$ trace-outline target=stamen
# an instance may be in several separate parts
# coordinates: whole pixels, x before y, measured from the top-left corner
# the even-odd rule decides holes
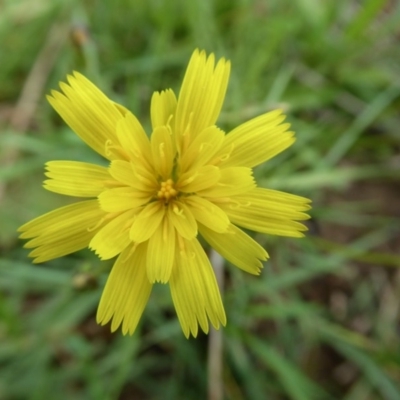
[[[111,140],[109,138],[105,143],[105,153],[108,157],[109,156],[113,153],[109,150],[112,148],[113,144]]]
[[[229,207],[230,209],[235,210],[236,210],[242,207],[242,206],[239,202],[235,200],[231,200]]]
[[[190,135],[192,122],[194,114],[192,111],[189,116],[189,120],[187,125],[182,135],[182,145],[181,149],[182,153],[186,151],[190,143]]]
[[[201,143],[199,150],[199,154],[200,153],[204,151],[204,149],[212,147],[211,146],[211,144],[207,142],[203,142],[205,143]]]
[[[130,161],[130,157],[129,155],[121,146],[115,145],[113,143],[109,138],[105,143],[105,153],[109,158],[112,154],[113,155],[117,156],[117,158],[127,160],[125,161]]]
[[[192,175],[180,183],[180,187],[183,187],[190,183],[192,183],[195,179],[195,178],[199,176],[199,173],[197,171],[193,172],[193,175]]]
[[[160,157],[165,158],[165,153],[164,149],[165,147],[165,143],[161,143],[159,146],[159,149]]]
[[[166,126],[172,135],[171,123],[172,117],[173,119],[173,114],[171,114],[168,118],[167,123],[166,121]]]
[[[101,218],[93,227],[88,227],[87,230],[89,232],[91,232],[95,230],[103,224],[103,222],[107,219],[105,217]]]
[[[168,168],[168,163],[165,152],[165,144],[164,142],[159,144],[159,151],[160,165],[161,169],[163,172],[163,174],[168,174],[167,170]]]
[[[159,190],[157,192],[157,198],[164,201],[165,205],[166,204],[171,200],[175,198],[178,194],[178,191],[175,189],[173,180],[171,179],[166,180],[168,181],[161,182]]]
[[[183,215],[183,211],[182,209],[178,209],[180,208],[176,205],[174,205],[173,208],[173,212],[178,215],[181,216]]]
[[[146,185],[146,186],[153,187],[155,182],[145,176],[145,174],[149,175],[148,171],[144,168],[140,168],[133,163],[131,161],[131,167],[135,176],[138,180]]]
[[[234,149],[234,144],[231,144],[230,148],[226,153],[221,155],[221,156],[215,158],[209,163],[212,165],[218,165],[219,163],[227,161],[231,155]]]

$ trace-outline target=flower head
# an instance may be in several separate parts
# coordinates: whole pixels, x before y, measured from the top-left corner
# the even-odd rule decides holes
[[[297,221],[307,219],[308,200],[299,196],[256,187],[251,168],[266,161],[290,146],[295,140],[281,111],[273,111],[246,122],[226,134],[215,125],[225,96],[230,69],[230,62],[221,58],[216,64],[214,56],[196,50],[191,57],[178,98],[171,89],[154,93],[151,103],[152,132],[149,138],[137,118],[126,109],[110,100],[94,85],[79,73],[68,77],[68,84],[60,82],[61,92],[53,91],[47,100],[84,142],[110,162],[108,167],[73,161],[48,161],[44,187],[53,192],[88,199],[52,211],[21,226],[21,238],[30,239],[24,247],[34,248],[30,255],[37,262],[43,262],[89,247],[103,260],[118,256],[109,276],[98,308],[97,319],[100,324],[110,323],[113,332],[121,325],[123,334],[134,332],[147,302],[154,282],[168,283],[179,320],[186,337],[198,334],[198,324],[205,333],[209,331],[209,320],[216,329],[227,321],[212,267],[198,239],[199,234],[218,252],[236,266],[252,274],[259,274],[264,260],[268,258],[267,252],[240,228],[276,235],[301,237],[306,227]]]

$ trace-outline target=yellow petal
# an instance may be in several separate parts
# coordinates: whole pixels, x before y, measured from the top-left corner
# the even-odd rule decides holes
[[[118,110],[121,114],[123,116],[124,116],[128,113],[130,113],[130,111],[124,106],[120,104],[113,101],[112,102],[114,105]]]
[[[168,212],[170,218],[179,235],[189,240],[194,238],[197,234],[197,224],[195,219],[191,211],[183,202],[175,201],[174,203],[169,205]]]
[[[87,247],[91,239],[97,231],[95,228],[99,221],[104,217],[105,213],[100,209],[96,200],[89,200],[66,206],[45,214],[25,224],[18,229],[21,233],[20,238],[24,239],[31,238],[35,238],[26,243],[24,247],[36,249],[31,252],[30,256],[35,258],[34,262],[42,262],[69,254]]]
[[[221,168],[220,171],[221,176],[218,182],[214,185],[203,190],[198,190],[197,192],[200,196],[211,197],[224,197],[231,196],[243,193],[253,189],[256,185],[250,168],[240,167],[231,167],[227,168]]]
[[[159,187],[159,183],[157,180],[153,171],[150,171],[145,167],[139,163],[135,163],[122,160],[115,160],[110,163],[109,171],[111,176],[123,185],[131,186],[133,188],[138,191],[149,194],[157,191]]]
[[[131,227],[130,233],[130,237],[132,241],[140,243],[148,240],[154,233],[158,229],[160,229],[160,225],[165,213],[165,206],[160,202],[156,201],[146,205],[143,209],[137,216],[134,221]]]
[[[283,192],[269,189],[260,188],[256,188],[246,193],[236,196],[231,199],[233,203],[232,208],[240,207],[246,210],[245,213],[251,212],[261,217],[264,215],[272,216],[277,219],[306,220],[310,218],[309,215],[304,212],[311,208],[309,199]]]
[[[296,220],[303,220],[309,217],[301,211],[307,210],[309,206],[306,199],[281,192],[258,188],[243,195],[232,197],[230,202],[221,202],[220,207],[225,211],[232,223],[254,231],[276,235],[296,237],[304,237],[302,232],[308,229]]]
[[[175,229],[168,213],[166,213],[159,229],[157,229],[148,241],[147,262],[147,275],[150,283],[160,282],[165,284],[169,281],[174,263],[175,253]]]
[[[106,184],[110,182],[111,178],[107,168],[88,163],[71,161],[52,161],[46,163],[47,172],[44,174],[50,179],[44,181],[44,186],[47,190],[66,195],[80,197],[95,197],[99,194],[106,188]]]
[[[231,221],[236,224],[242,227],[258,232],[274,235],[293,237],[304,237],[303,232],[308,230],[307,227],[300,223],[293,221],[285,221],[279,220],[272,218],[266,217],[261,220],[253,215],[244,215],[235,211],[227,212],[227,213]]]
[[[117,135],[119,142],[131,161],[142,164],[148,171],[153,171],[152,164],[150,142],[142,126],[136,117],[131,112],[127,112],[124,118],[117,122]]]
[[[209,260],[201,246],[196,239],[189,241],[182,238],[183,243],[183,247],[177,248],[176,266],[173,269],[170,281],[171,294],[182,329],[187,338],[191,334],[196,338],[198,331],[198,324],[205,333],[209,331],[208,318],[216,329],[226,324],[226,318],[215,276]]]
[[[100,210],[96,200],[86,200],[88,201],[83,201],[59,208],[36,218],[21,226],[18,231],[23,233],[19,237],[23,239],[35,237],[47,233],[52,233],[60,230],[64,230],[77,224],[84,218],[90,225],[92,220],[96,222],[98,221],[99,217],[105,214]]]
[[[165,180],[169,179],[172,172],[175,155],[174,147],[173,147],[171,135],[170,130],[163,126],[161,127],[155,128],[151,136],[151,145],[153,165],[156,172]]]
[[[181,167],[183,171],[187,171],[190,169],[198,168],[204,165],[211,160],[221,147],[225,138],[224,132],[215,126],[210,126],[202,131],[192,142],[186,151],[182,154],[181,161]]]
[[[224,211],[216,205],[210,201],[204,198],[197,196],[193,195],[185,198],[185,204],[189,207],[191,212],[196,220],[206,226],[213,231],[221,233],[226,231],[230,223],[229,219]]]
[[[189,62],[181,88],[178,100],[175,125],[177,134],[182,137],[190,124],[190,132],[187,132],[190,136],[189,142],[201,132],[201,131],[209,126],[214,125],[218,117],[224,100],[230,71],[230,62],[225,60],[224,58],[220,59],[216,66],[214,54],[210,54],[207,59],[205,52],[196,50],[193,54]]]
[[[134,218],[135,212],[130,210],[115,217],[98,231],[91,241],[89,247],[103,260],[112,258],[121,253],[131,242],[128,234]]]
[[[64,235],[62,239],[58,240],[52,240],[47,242],[47,243],[37,247],[29,253],[29,257],[33,258],[33,263],[41,263],[70,254],[88,247],[88,245],[93,236],[97,232],[92,232],[80,230],[72,235]],[[31,247],[29,246],[23,246],[26,247]]]
[[[115,160],[110,163],[109,170],[110,175],[119,182],[124,185],[132,186],[137,188],[136,184],[140,184],[138,189],[143,189],[147,186],[136,179],[130,162],[122,160]]]
[[[146,204],[150,201],[152,196],[144,192],[141,192],[133,188],[129,187],[121,187],[104,191],[98,196],[99,202],[101,209],[107,212],[114,213],[123,212],[123,211],[135,209]]]
[[[156,179],[153,172],[149,172],[146,168],[138,164],[135,165],[134,163],[122,160],[115,160],[110,163],[109,172],[111,176],[122,184],[130,186],[134,188],[139,191],[146,192],[153,192],[157,190],[159,184]]]
[[[98,323],[102,325],[107,324],[112,318],[111,330],[114,331],[122,324],[122,333],[132,335],[138,324],[151,292],[152,285],[149,282],[146,275],[146,256],[147,248],[146,244],[141,244],[133,251],[131,245],[121,253],[114,265],[109,276],[101,298],[96,317]]]
[[[174,93],[170,88],[166,90],[161,92],[155,92],[152,97],[151,102],[151,120],[153,129],[161,126],[165,126],[171,123],[171,118],[175,113],[176,109],[177,101],[176,97]]]
[[[282,115],[280,110],[276,110],[260,116],[249,121],[241,125],[226,135],[226,139],[219,153],[225,161],[221,161],[221,166],[234,166],[238,165],[248,167],[253,167],[266,161],[278,154],[294,143],[295,140],[293,132],[288,131],[290,124],[281,124],[285,117]],[[229,157],[225,156],[229,153]]]
[[[219,181],[221,177],[221,173],[219,168],[211,165],[207,165],[197,169],[193,169],[182,174],[179,179],[176,185],[180,192],[188,193],[192,193],[214,187]]]
[[[231,224],[228,231],[225,233],[218,233],[199,223],[199,229],[200,233],[209,244],[222,256],[233,264],[245,271],[258,276],[263,266],[261,261],[268,258],[267,252],[254,240],[240,229]]]
[[[61,82],[60,86],[64,94],[56,91],[52,91],[51,96],[47,97],[49,102],[58,113],[71,128],[80,138],[97,152],[106,158],[111,159],[116,158],[115,154],[106,150],[106,142],[111,142],[118,144],[116,133],[117,122],[122,118],[122,114],[114,104],[93,84],[87,79],[76,71],[73,76],[68,76],[69,85]]]

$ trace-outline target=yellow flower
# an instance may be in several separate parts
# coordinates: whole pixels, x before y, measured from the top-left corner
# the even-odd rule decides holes
[[[122,106],[111,101],[95,86],[78,72],[68,78],[68,84],[60,83],[62,92],[52,91],[49,102],[71,128],[93,149],[110,162],[108,167],[73,161],[52,161],[47,163],[45,189],[62,194],[90,199],[63,207],[32,220],[20,228],[22,238],[31,240],[24,247],[35,249],[29,254],[38,263],[75,252],[88,246],[103,260],[118,256],[106,283],[97,313],[97,320],[101,325],[111,321],[111,330],[115,331],[122,323],[122,334],[133,334],[147,302],[154,282],[169,283],[172,297],[182,329],[186,337],[198,335],[198,324],[207,334],[210,321],[215,328],[226,324],[226,317],[212,267],[198,239],[199,234],[218,252],[236,266],[252,274],[259,274],[264,260],[268,258],[267,252],[239,227],[268,234],[301,237],[306,227],[297,221],[308,219],[309,200],[282,192],[257,187],[252,174],[253,167],[270,159],[291,145],[295,140],[280,110],[269,112],[245,123],[226,134],[215,125],[225,96],[230,70],[230,62],[222,58],[216,64],[214,56],[196,50],[190,60],[178,99],[171,89],[154,93],[151,103],[152,132],[149,138],[135,116]]]

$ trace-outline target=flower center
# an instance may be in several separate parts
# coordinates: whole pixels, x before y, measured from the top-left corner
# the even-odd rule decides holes
[[[168,202],[176,197],[178,193],[176,189],[174,187],[174,183],[172,179],[168,179],[167,181],[161,182],[160,188],[158,192],[157,193],[157,198],[165,203],[169,203]]]

